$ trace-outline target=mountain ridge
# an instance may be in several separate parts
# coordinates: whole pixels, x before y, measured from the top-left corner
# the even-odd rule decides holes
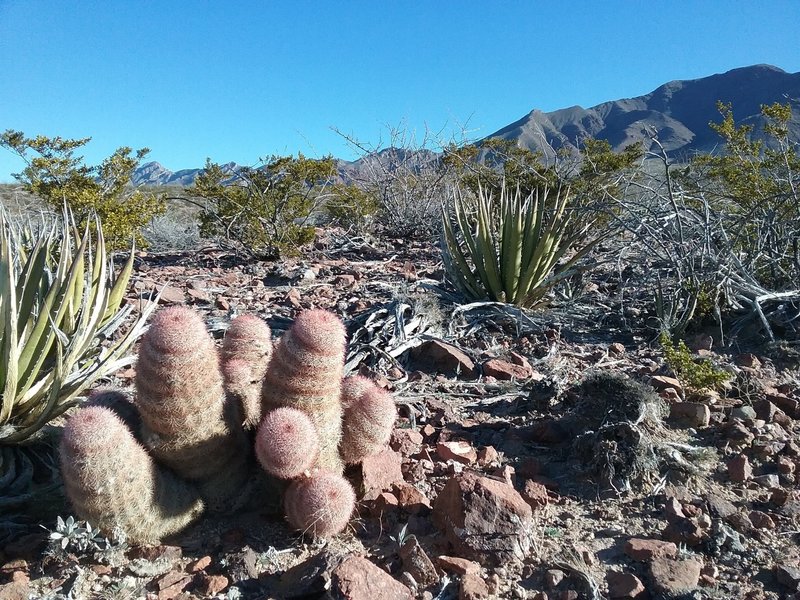
[[[737,68],[697,79],[668,81],[646,95],[603,102],[587,109],[577,105],[548,112],[534,109],[521,118],[497,130],[477,143],[496,137],[514,141],[521,146],[548,156],[555,150],[565,148],[576,150],[584,138],[591,137],[608,141],[614,151],[620,151],[633,142],[644,142],[646,150],[655,148],[649,137],[652,132],[656,133],[659,141],[671,157],[687,157],[694,153],[716,151],[720,145],[719,137],[708,124],[722,119],[717,109],[717,101],[731,104],[737,125],[753,125],[755,136],[759,134],[766,120],[759,114],[761,105],[777,102],[790,103],[793,109],[793,118],[789,125],[791,139],[800,142],[800,73],[789,73],[773,65],[759,64]],[[152,160],[136,169],[132,182],[136,185],[190,185],[202,168],[184,169],[173,172]],[[360,159],[355,161],[337,160],[340,175],[345,178],[359,170]],[[228,162],[224,167],[232,172],[239,166]]]

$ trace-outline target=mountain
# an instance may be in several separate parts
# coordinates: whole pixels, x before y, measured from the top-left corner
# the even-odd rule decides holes
[[[794,116],[790,126],[792,138],[800,141],[800,73],[788,73],[771,65],[754,65],[699,79],[672,81],[643,96],[606,102],[587,109],[577,106],[549,112],[534,110],[524,117],[488,136],[517,141],[521,147],[552,154],[552,148],[574,148],[586,137],[608,140],[614,150],[620,150],[632,143],[643,140],[646,149],[650,147],[648,132],[655,131],[665,149],[671,156],[687,156],[695,152],[712,152],[719,147],[720,138],[709,126],[710,122],[721,121],[716,102],[732,103],[736,124],[752,124],[757,135],[765,123],[760,114],[760,105],[791,102]]]
[[[800,73],[788,73],[771,65],[754,65],[698,79],[672,81],[643,96],[606,102],[587,109],[577,106],[549,112],[535,110],[484,139],[498,137],[515,141],[521,146],[548,154],[555,148],[576,148],[586,136],[607,140],[617,152],[633,142],[644,141],[646,149],[650,146],[648,132],[656,132],[661,143],[670,155],[677,158],[686,157],[695,152],[712,152],[719,149],[720,138],[709,126],[709,122],[718,122],[721,118],[716,106],[717,101],[731,103],[737,124],[752,124],[756,135],[762,131],[764,120],[760,114],[760,105],[778,102],[792,104],[794,117],[790,125],[790,134],[793,140],[800,142]],[[136,185],[190,185],[201,169],[188,169],[172,172],[155,161],[139,166],[132,181]],[[375,157],[368,156],[355,161],[336,161],[340,176],[343,181],[357,180],[372,167]],[[386,148],[375,155],[381,159],[407,159],[409,150]],[[419,152],[415,160],[421,165],[435,159],[428,150]],[[229,162],[224,167],[233,174],[239,166]]]

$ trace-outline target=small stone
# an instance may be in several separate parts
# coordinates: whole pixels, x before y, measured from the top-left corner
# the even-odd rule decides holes
[[[405,456],[410,456],[418,452],[424,441],[423,434],[416,430],[407,428],[395,428],[392,433],[390,443],[391,448]]]
[[[679,559],[669,558],[665,556],[659,556],[654,558],[650,565],[650,573],[653,590],[658,593],[677,595],[688,593],[697,588],[703,564],[701,560],[695,558]]]
[[[671,377],[656,375],[651,378],[651,384],[659,393],[667,389],[672,389],[681,397],[683,397],[684,390],[682,384],[676,379]]]
[[[400,454],[389,448],[385,448],[379,453],[366,457],[361,464],[362,479],[365,499],[374,499],[380,492],[389,490],[394,482],[403,482],[402,465],[402,458]]]
[[[736,365],[753,369],[757,369],[761,366],[761,362],[754,354],[750,353],[744,353],[735,357],[734,361]]]
[[[779,583],[793,591],[800,591],[800,567],[793,565],[777,565],[775,568],[776,577]]]
[[[478,462],[481,466],[485,466],[493,464],[499,462],[499,455],[496,449],[492,446],[484,446],[479,449],[477,458]]]
[[[475,364],[465,353],[453,345],[435,340],[430,340],[418,346],[411,351],[412,356],[416,362],[432,370],[451,375],[459,374],[461,377],[475,377]]]
[[[635,598],[644,592],[645,588],[641,581],[633,574],[614,571],[609,571],[606,576],[609,598],[614,599]]]
[[[442,460],[454,460],[463,464],[472,464],[476,462],[478,458],[477,452],[467,441],[458,441],[438,442],[436,449],[437,453]]]
[[[531,369],[499,359],[490,359],[482,365],[484,375],[495,377],[498,380],[525,380],[529,378],[531,374]]]
[[[773,519],[767,514],[761,511],[754,510],[750,512],[748,516],[754,528],[759,529],[766,529],[770,530],[775,529],[776,525]]]
[[[751,406],[744,405],[744,406],[734,408],[731,412],[731,419],[738,419],[742,421],[753,421],[757,418],[757,414],[755,409]]]
[[[426,588],[438,581],[439,577],[433,564],[427,554],[420,545],[416,537],[411,536],[407,538],[401,547],[399,552],[403,565],[403,570],[411,575],[421,588]]]
[[[641,561],[649,561],[657,557],[662,557],[675,558],[678,554],[678,549],[675,543],[660,540],[637,538],[631,538],[625,544],[623,548],[624,553],[634,560]]]
[[[159,296],[158,303],[172,305],[185,303],[185,297],[184,293],[181,289],[171,286],[162,286],[159,290]]]
[[[459,600],[484,600],[490,596],[490,591],[486,583],[478,575],[470,573],[462,576],[460,584]]]
[[[400,482],[393,485],[393,494],[397,500],[397,505],[412,514],[418,514],[429,511],[431,508],[430,500],[412,484],[405,482]]]
[[[202,575],[200,580],[199,591],[206,597],[215,596],[225,590],[229,584],[227,577],[220,575]]]
[[[682,427],[691,428],[705,427],[709,425],[711,416],[710,409],[706,404],[694,402],[677,402],[670,405],[669,419]]]
[[[757,476],[752,478],[752,481],[762,487],[768,489],[776,489],[781,487],[780,482],[780,477],[776,474],[768,474]]]
[[[549,503],[547,488],[542,484],[527,478],[522,491],[522,496],[529,505],[534,509],[543,507]]]
[[[212,564],[212,560],[210,556],[204,556],[190,563],[187,567],[187,571],[191,573],[197,573],[203,571],[208,568]]]
[[[557,587],[564,579],[566,575],[563,571],[555,569],[551,569],[546,571],[545,576],[545,583],[549,589],[553,589]]]
[[[458,557],[441,555],[437,557],[436,561],[439,567],[444,571],[460,575],[473,574],[480,574],[480,566],[477,562]]]
[[[610,344],[608,349],[610,354],[617,356],[621,355],[625,353],[625,346],[621,343],[615,342]]]
[[[217,296],[215,302],[215,306],[219,309],[226,312],[230,310],[230,304],[227,298],[223,296]]]
[[[752,467],[747,456],[743,454],[741,454],[728,461],[727,466],[729,479],[733,482],[738,483],[744,483],[752,477]]]
[[[340,597],[349,600],[412,600],[413,596],[410,589],[395,579],[390,575],[365,558],[351,555],[333,570],[329,594],[333,597]]]

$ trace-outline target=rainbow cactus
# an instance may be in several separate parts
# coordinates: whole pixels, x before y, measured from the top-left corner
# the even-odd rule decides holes
[[[68,495],[79,515],[107,530],[121,526],[135,541],[155,541],[184,528],[206,508],[219,511],[232,511],[246,500],[256,473],[251,472],[256,457],[265,475],[285,481],[284,506],[288,522],[294,528],[321,538],[337,534],[347,526],[355,505],[355,492],[343,474],[345,464],[355,464],[386,446],[397,414],[391,395],[363,377],[342,378],[346,343],[344,326],[338,317],[324,310],[305,310],[273,348],[269,327],[257,317],[245,315],[234,319],[218,354],[199,314],[187,308],[177,307],[160,310],[142,341],[136,375],[137,397],[132,405],[118,393],[98,394],[69,420],[62,445],[62,464]],[[142,494],[141,500],[131,501],[130,493]]]
[[[141,543],[155,542],[186,527],[203,512],[204,506],[198,491],[166,470],[157,466],[148,453],[136,440],[128,427],[111,409],[101,406],[89,406],[79,410],[66,424],[61,442],[60,461],[66,491],[78,515],[105,531],[123,530],[131,541]]]

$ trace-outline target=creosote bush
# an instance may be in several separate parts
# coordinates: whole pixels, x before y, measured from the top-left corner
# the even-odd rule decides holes
[[[25,190],[41,198],[58,212],[66,205],[73,214],[79,227],[94,223],[94,215],[100,217],[106,242],[111,250],[127,249],[132,241],[142,248],[148,245],[141,231],[153,218],[166,212],[166,204],[162,196],[132,188],[131,181],[134,172],[149,151],[146,147],[135,152],[130,147],[121,147],[97,166],[87,166],[75,152],[87,144],[92,138],[74,139],[40,136],[27,139],[22,131],[6,130],[0,137],[0,145],[21,157],[26,165],[22,172],[13,176],[24,185]]]
[[[730,376],[726,371],[715,368],[709,360],[705,359],[696,361],[683,340],[678,340],[677,344],[673,344],[669,334],[664,331],[659,335],[659,343],[664,354],[665,361],[681,382],[688,387],[698,391],[707,388],[717,388],[728,380]]]

